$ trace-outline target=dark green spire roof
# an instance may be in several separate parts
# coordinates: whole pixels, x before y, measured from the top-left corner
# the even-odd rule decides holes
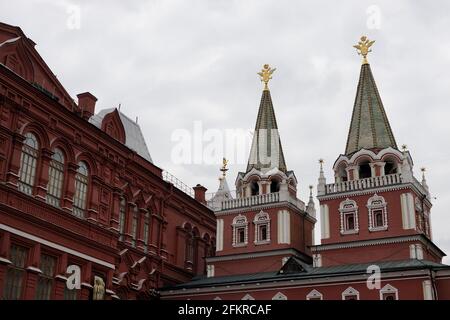
[[[374,79],[369,64],[366,63],[361,66],[361,71],[353,110],[352,117],[346,148],[346,155],[351,154],[363,148],[368,149],[383,149],[389,147],[398,148],[393,134]]]
[[[247,172],[253,168],[266,171],[275,167],[284,172],[287,170],[283,153],[276,120],[271,97],[269,89],[264,89],[262,95],[256,123],[249,160],[247,168]]]

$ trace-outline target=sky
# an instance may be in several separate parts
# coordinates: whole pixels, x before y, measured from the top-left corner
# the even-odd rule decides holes
[[[0,21],[18,26],[37,44],[36,48],[72,97],[87,90],[98,98],[96,111],[121,105],[121,111],[132,119],[137,117],[155,164],[173,174],[190,186],[200,183],[213,192],[217,190],[221,156],[230,158],[228,181],[232,189],[238,172],[246,169],[247,154],[235,157],[229,148],[214,153],[208,145],[212,138],[220,136],[226,141],[228,132],[236,130],[246,133],[248,137],[255,124],[262,88],[257,72],[267,63],[276,68],[270,87],[288,170],[294,170],[299,182],[297,195],[306,202],[308,197],[308,185],[317,185],[318,159],[323,157],[327,182],[332,183],[332,163],[344,152],[361,62],[353,46],[363,34],[376,41],[369,56],[372,70],[398,145],[406,144],[413,158],[415,175],[420,179],[420,167],[427,167],[427,181],[433,198],[432,221],[434,241],[442,249],[450,254],[450,213],[449,179],[450,175],[450,128],[449,123],[450,71],[450,1],[360,1],[219,0],[109,1],[4,0],[0,2]],[[191,153],[190,161],[181,161],[173,154],[180,146],[177,136],[181,132],[192,134],[192,141],[200,139],[196,147],[182,143]]]

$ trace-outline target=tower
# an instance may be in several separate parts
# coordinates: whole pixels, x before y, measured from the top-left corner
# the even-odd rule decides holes
[[[245,172],[239,172],[235,181],[236,191],[236,198],[232,198],[225,175],[226,159],[222,168],[223,175],[220,179],[219,190],[208,204],[215,212],[217,222],[216,241],[216,256],[207,259],[208,276],[217,276],[255,273],[279,270],[282,265],[289,257],[294,256],[306,263],[312,263],[310,248],[313,241],[314,225],[316,221],[314,205],[311,200],[308,206],[297,197],[297,179],[293,171],[287,169],[282,147],[270,91],[268,85],[274,71],[267,63],[259,74],[264,85],[261,99],[247,167]]]
[[[399,150],[384,107],[375,82],[367,56],[374,42],[363,36],[355,47],[363,58],[346,146],[345,153],[340,155],[333,165],[334,182],[327,185],[323,170],[323,161],[320,159],[320,172],[317,190],[320,204],[321,226],[321,245],[313,247],[315,266],[326,266],[343,264],[412,259],[422,259],[440,262],[444,254],[432,241],[430,221],[431,200],[425,178],[420,182],[413,176],[413,160],[405,145]]]

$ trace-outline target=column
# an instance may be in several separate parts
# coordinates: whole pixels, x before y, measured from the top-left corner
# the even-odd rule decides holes
[[[40,153],[40,159],[38,160],[39,164],[37,169],[36,178],[37,176],[36,182],[35,197],[45,202],[47,193],[47,187],[49,179],[49,170],[50,162],[52,159],[53,152],[49,149],[45,148],[41,148]]]
[[[132,202],[128,202],[127,206],[126,215],[124,240],[127,244],[131,246],[133,241],[132,234],[133,214],[134,216],[135,204]]]
[[[113,192],[113,201],[111,211],[110,224],[109,229],[115,231],[119,232],[119,218],[120,204],[120,200],[121,194],[120,189],[115,189]]]
[[[22,150],[23,142],[25,138],[24,136],[18,133],[14,133],[12,139],[12,151],[9,158],[9,166],[6,178],[7,184],[17,189],[17,185],[19,178],[20,162]]]
[[[7,258],[9,258],[10,242],[10,233],[8,232],[3,232],[3,236],[1,237],[0,246],[0,297],[2,297],[3,293],[3,288],[6,276],[7,269],[8,265],[12,262]]]
[[[148,211],[144,208],[139,208],[138,220],[137,233],[136,237],[137,241],[137,247],[140,249],[145,250],[146,244],[145,246],[144,239],[144,230],[145,220],[145,216]]]
[[[75,177],[78,169],[78,165],[77,164],[72,162],[68,162],[67,164],[67,168],[65,174],[62,205],[62,209],[68,212],[72,212],[73,206],[73,199],[75,192]]]
[[[67,267],[68,255],[67,253],[63,253],[59,258],[58,260],[58,264],[56,269],[55,286],[55,296],[54,296],[56,300],[63,300],[64,298],[64,294],[67,284],[67,280],[66,273]]]
[[[34,300],[35,298],[38,279],[39,274],[43,272],[39,269],[40,259],[41,245],[38,243],[36,243],[31,251],[29,265],[27,268],[27,272],[26,283],[24,293],[24,300]]]
[[[80,298],[82,300],[87,300],[90,298],[90,294],[93,288],[92,283],[91,285],[92,266],[92,262],[89,261],[83,266],[82,275],[81,291]]]
[[[92,175],[90,181],[91,179],[91,184],[88,188],[87,204],[86,207],[87,208],[86,212],[86,216],[87,220],[94,223],[98,221],[99,199],[99,197],[101,181],[100,177],[95,175]]]

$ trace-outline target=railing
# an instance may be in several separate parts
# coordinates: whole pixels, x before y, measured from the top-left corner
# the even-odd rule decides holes
[[[400,174],[391,174],[389,175],[379,176],[361,179],[341,182],[331,184],[327,184],[325,188],[326,194],[331,194],[341,192],[362,190],[377,187],[393,185],[402,183],[402,179]]]
[[[190,187],[184,183],[179,179],[167,171],[164,170],[162,173],[163,180],[167,181],[167,182],[171,183],[177,188],[188,195],[194,198],[194,193],[193,188]]]
[[[258,205],[279,202],[280,195],[277,191],[276,193],[271,193],[247,197],[228,200],[222,202],[222,210],[233,209],[243,207],[253,206]]]

